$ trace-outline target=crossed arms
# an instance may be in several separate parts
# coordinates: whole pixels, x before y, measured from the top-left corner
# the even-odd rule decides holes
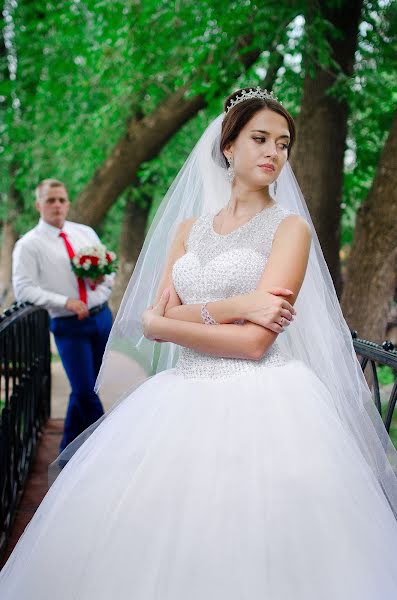
[[[203,324],[201,318],[201,304],[182,305],[172,282],[172,269],[174,262],[185,253],[185,241],[193,223],[193,219],[184,222],[179,227],[170,250],[163,276],[159,285],[155,306],[145,310],[142,316],[143,329],[146,338],[172,342],[202,352],[225,357],[259,360],[273,343],[283,329],[275,324],[281,315],[290,320],[293,307],[304,279],[308,261],[311,239],[311,232],[308,223],[298,215],[290,215],[283,220],[275,233],[271,253],[255,292],[206,304],[210,313],[220,325],[208,326]],[[240,319],[246,320],[243,325],[233,324]]]

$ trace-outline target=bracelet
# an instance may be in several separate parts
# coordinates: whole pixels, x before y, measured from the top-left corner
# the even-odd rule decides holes
[[[219,324],[210,314],[206,307],[207,303],[206,303],[202,305],[201,310],[201,317],[204,324],[209,325],[215,325]]]

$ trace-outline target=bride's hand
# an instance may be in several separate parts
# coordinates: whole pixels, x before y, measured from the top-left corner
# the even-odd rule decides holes
[[[264,291],[256,291],[243,297],[243,317],[244,319],[262,326],[277,333],[282,333],[285,329],[283,328],[290,325],[296,312],[295,308],[282,296],[290,296],[294,292],[285,288],[274,287]]]
[[[170,296],[170,289],[166,288],[163,292],[157,304],[153,306],[149,306],[143,313],[141,318],[144,336],[148,339],[160,342],[163,340],[157,338],[156,333],[156,326],[159,322],[159,318],[165,317],[164,316]]]

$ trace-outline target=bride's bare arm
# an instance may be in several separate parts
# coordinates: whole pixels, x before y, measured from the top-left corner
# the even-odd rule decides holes
[[[296,312],[286,297],[291,296],[291,291],[280,287],[273,287],[267,290],[258,290],[252,293],[235,296],[221,300],[207,303],[207,309],[218,324],[234,323],[239,320],[247,320],[272,329],[279,334],[284,329],[276,324],[283,316],[287,321],[288,326]],[[194,323],[202,323],[201,310],[203,304],[185,304],[166,309],[165,317],[172,319],[187,321]]]
[[[250,294],[236,296],[222,300],[208,303],[207,307],[214,319],[220,324],[233,323],[238,320],[252,321],[264,327],[269,327],[278,334],[284,330],[277,324],[281,317],[286,318],[288,325],[295,311],[286,298],[290,290],[277,286],[270,289],[259,290]],[[182,304],[173,284],[172,271],[174,263],[186,253],[186,241],[195,218],[186,220],[180,224],[177,230],[167,258],[165,269],[156,294],[156,303],[160,298],[162,293],[167,287],[170,291],[170,296],[164,316],[171,319],[193,323],[202,323],[201,312],[201,304]]]
[[[243,325],[226,324],[210,326],[198,323],[192,323],[170,319],[157,315],[153,315],[148,326],[150,330],[149,337],[171,342],[203,352],[226,357],[260,359],[274,341],[278,334],[256,324],[248,322]],[[291,303],[295,302],[303,281],[307,266],[311,237],[310,227],[302,217],[295,215],[285,218],[278,228],[273,241],[272,251],[257,289],[264,290],[277,284],[292,290],[293,294],[290,299]]]
[[[175,234],[169,251],[167,257],[166,263],[156,294],[155,304],[158,302],[163,292],[167,287],[170,291],[170,297],[167,306],[168,309],[182,305],[181,301],[174,287],[172,277],[172,271],[174,263],[186,253],[185,241],[189,234],[195,218],[191,218],[186,220],[179,224]]]

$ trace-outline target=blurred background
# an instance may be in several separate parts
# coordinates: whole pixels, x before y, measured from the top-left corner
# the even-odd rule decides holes
[[[397,273],[397,5],[388,0],[271,1],[163,1],[155,0],[38,2],[33,0],[5,0],[2,15],[1,61],[0,230],[1,256],[0,279],[0,308],[5,309],[13,300],[11,281],[11,254],[16,239],[37,223],[33,190],[39,181],[52,176],[65,182],[73,205],[69,219],[92,225],[107,245],[119,254],[121,263],[112,300],[112,310],[116,312],[141,247],[148,224],[167,189],[208,122],[223,110],[223,101],[234,89],[249,85],[272,89],[297,121],[298,138],[290,160],[309,207],[347,320],[360,336],[379,342],[387,337],[397,343],[396,277]]]
[[[364,336],[379,341],[387,334],[397,342],[394,291],[396,286],[397,204],[396,192],[397,6],[388,0],[270,1],[163,1],[155,0],[38,2],[33,0],[5,0],[2,13],[1,68],[0,226],[1,237],[0,303],[4,308],[13,300],[10,282],[11,254],[15,239],[37,223],[33,191],[39,181],[50,176],[65,181],[73,205],[70,219],[94,226],[106,244],[120,255],[121,265],[111,307],[116,311],[138,254],[150,219],[176,173],[209,121],[221,111],[224,98],[240,86],[259,85],[273,90],[297,121],[298,140],[290,159],[309,207],[348,322]]]
[[[312,216],[349,327],[359,333],[354,346],[374,375],[375,399],[397,448],[397,415],[392,416],[397,397],[397,351],[390,345],[377,346],[387,339],[397,343],[397,3],[390,0],[236,0],[68,0],[63,2],[28,0],[2,0],[0,61],[0,322],[2,329],[0,360],[0,456],[4,523],[0,525],[0,558],[4,551],[19,493],[29,471],[40,431],[44,432],[32,478],[31,496],[28,488],[8,553],[47,489],[47,466],[56,457],[70,388],[54,346],[48,347],[48,329],[28,325],[33,307],[5,311],[14,301],[11,282],[12,250],[17,239],[36,224],[39,216],[34,206],[34,190],[39,181],[51,177],[65,182],[72,205],[69,219],[93,226],[105,244],[119,255],[120,264],[110,308],[116,312],[138,256],[147,228],[164,194],[206,126],[222,111],[225,98],[239,87],[258,86],[272,90],[297,121],[297,141],[289,158]],[[8,353],[15,340],[14,330],[22,332],[20,346],[27,357],[9,362]],[[132,368],[117,359],[121,387]],[[32,418],[32,397],[37,399],[37,411]],[[8,466],[18,464],[18,474]]]

